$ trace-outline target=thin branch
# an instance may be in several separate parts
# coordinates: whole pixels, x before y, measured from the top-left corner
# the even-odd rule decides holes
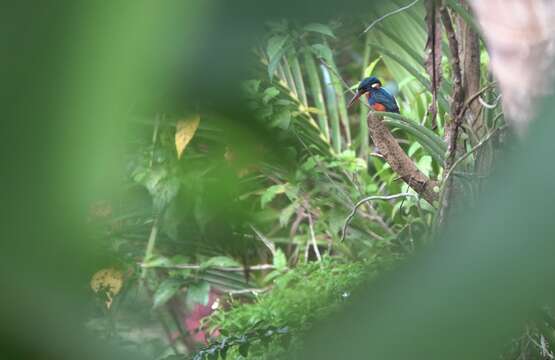
[[[155,245],[157,238],[159,222],[159,215],[155,213],[153,223],[150,234],[148,240],[143,261],[144,262],[150,259],[154,250]],[[152,150],[149,165],[150,170],[152,170],[157,142],[158,142],[158,137],[159,129],[161,121],[161,115],[157,114],[155,118],[155,122],[153,131],[152,142]],[[148,270],[147,268],[143,268],[141,275],[141,280],[146,283],[146,278]]]
[[[410,8],[416,4],[419,0],[414,0],[413,2],[409,4],[397,9],[385,14],[372,22],[363,32],[361,35],[362,35],[371,30],[376,24],[393,15],[397,14]]]
[[[158,232],[159,226],[159,218],[157,214],[155,216],[149,237],[147,244],[143,261],[144,262],[148,261],[152,256],[154,250]],[[146,283],[146,278],[148,271],[148,267],[143,267],[141,274],[141,280]]]
[[[257,295],[261,293],[265,292],[271,289],[271,287],[266,287],[264,288],[252,288],[237,290],[230,290],[226,292],[227,294],[232,295],[252,294]]]
[[[413,197],[417,198],[417,196],[413,194],[409,193],[400,193],[395,195],[383,196],[370,196],[362,199],[356,203],[353,209],[346,219],[342,229],[341,242],[345,239],[347,227],[351,224],[350,223],[356,214],[358,208],[369,201],[378,200],[392,200],[403,197]]]
[[[481,96],[478,99],[481,105],[486,108],[489,109],[493,109],[497,107],[501,98],[502,98],[502,95],[500,95],[495,99],[493,104],[489,104],[484,100],[483,100]]]
[[[321,261],[321,255],[318,248],[316,241],[314,230],[312,215],[310,213],[307,208],[307,215],[309,223],[309,227],[311,238],[312,245],[317,258],[320,263]]]
[[[212,266],[208,267],[203,266],[194,264],[179,264],[168,266],[165,265],[161,266],[149,266],[142,263],[138,264],[144,269],[153,268],[178,269],[185,269],[196,270],[207,269],[220,271],[225,272],[245,272],[245,270],[252,271],[258,271],[271,270],[275,269],[275,266],[271,264],[264,264],[256,265],[245,267],[221,267],[217,266],[213,267]]]

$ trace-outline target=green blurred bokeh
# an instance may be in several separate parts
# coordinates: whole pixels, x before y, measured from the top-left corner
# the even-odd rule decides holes
[[[113,192],[121,176],[123,142],[131,113],[151,114],[162,109],[178,113],[198,104],[235,120],[238,138],[249,132],[252,123],[237,103],[237,84],[247,72],[250,47],[268,19],[284,17],[323,21],[339,14],[356,14],[360,8],[372,8],[378,1],[310,1],[258,2],[254,1],[120,2],[20,2],[3,11],[2,97],[3,103],[2,239],[0,265],[2,296],[0,306],[2,357],[9,359],[29,358],[56,359],[139,358],[137,354],[125,354],[98,343],[80,329],[90,273],[101,259],[96,258],[83,230],[89,204],[100,195]],[[553,230],[551,210],[555,195],[552,190],[555,123],[551,119],[555,109],[548,105],[525,141],[498,170],[480,204],[450,226],[442,240],[372,288],[362,290],[347,312],[325,324],[310,337],[305,358],[323,359],[492,358],[517,333],[539,305],[552,302]]]

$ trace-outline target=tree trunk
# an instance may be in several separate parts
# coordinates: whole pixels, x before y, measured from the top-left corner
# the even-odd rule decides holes
[[[555,1],[551,0],[472,0],[471,5],[483,30],[491,58],[491,67],[503,95],[503,107],[509,123],[521,133],[526,129],[528,123],[534,116],[536,100],[541,96],[551,92],[551,85],[553,78],[553,69],[555,54]]]

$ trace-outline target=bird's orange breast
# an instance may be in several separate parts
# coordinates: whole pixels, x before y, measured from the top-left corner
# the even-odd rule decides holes
[[[374,105],[372,106],[375,111],[379,111],[384,112],[386,111],[386,107],[383,104],[379,103],[374,103],[376,104],[372,104]]]

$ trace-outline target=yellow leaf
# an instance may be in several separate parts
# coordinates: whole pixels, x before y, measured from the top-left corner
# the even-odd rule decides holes
[[[121,289],[123,282],[123,273],[117,269],[111,268],[105,268],[107,269],[102,269],[95,273],[91,279],[90,285],[92,290],[96,293],[101,291],[105,294],[107,298],[106,303],[107,308],[110,308],[112,302],[113,296],[117,295]]]
[[[175,142],[178,159],[182,156],[183,152],[194,135],[198,127],[200,119],[200,115],[196,114],[188,118],[177,121],[176,127]]]

